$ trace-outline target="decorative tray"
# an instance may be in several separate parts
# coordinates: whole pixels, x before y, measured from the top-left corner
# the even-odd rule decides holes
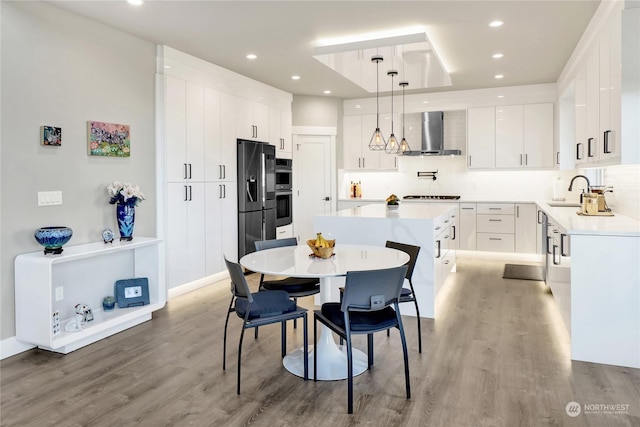
[[[575,212],[579,215],[584,216],[613,216],[615,215],[611,212],[606,211],[594,213],[595,214],[587,214],[580,211]]]

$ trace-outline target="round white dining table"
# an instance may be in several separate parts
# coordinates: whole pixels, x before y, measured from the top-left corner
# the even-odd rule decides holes
[[[273,275],[306,278],[320,278],[320,297],[321,303],[329,302],[331,295],[331,278],[345,276],[348,271],[362,271],[397,267],[406,264],[410,258],[405,252],[380,246],[356,245],[343,245],[337,244],[334,250],[334,255],[328,259],[322,259],[311,256],[311,249],[305,245],[282,247],[254,252],[241,257],[240,263],[244,268],[255,272]],[[347,366],[346,345],[340,346],[336,345],[330,329],[321,324],[321,333],[314,351],[318,352],[317,357],[318,362],[317,370],[318,380],[338,380],[347,378]],[[284,368],[302,378],[304,365],[303,352],[309,350],[301,348],[286,355],[283,361]],[[367,370],[367,354],[354,348],[353,353],[353,376],[358,375]],[[313,353],[309,353],[309,377],[313,378]]]

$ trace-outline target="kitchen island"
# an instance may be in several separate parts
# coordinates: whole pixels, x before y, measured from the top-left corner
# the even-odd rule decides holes
[[[383,204],[373,204],[317,216],[314,220],[315,232],[321,232],[327,239],[336,239],[337,244],[360,244],[384,246],[387,240],[418,246],[421,248],[412,278],[421,317],[434,318],[436,313],[435,301],[455,263],[455,249],[453,244],[456,232],[457,204],[403,204],[396,210],[390,210]],[[401,304],[402,315],[416,316],[415,307],[411,304]]]
[[[571,341],[571,358],[577,360],[640,368],[640,221],[614,212],[614,216],[583,216],[576,213],[579,208],[551,206],[544,202],[537,202],[539,209],[547,215],[547,280],[569,333]]]

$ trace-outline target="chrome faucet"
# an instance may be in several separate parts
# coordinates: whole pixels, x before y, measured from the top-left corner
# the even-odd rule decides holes
[[[572,187],[575,179],[580,178],[584,178],[587,184],[587,192],[590,192],[590,183],[588,178],[584,175],[576,175],[571,179],[568,191],[572,191]],[[580,203],[582,203],[583,199],[584,191],[580,194]]]

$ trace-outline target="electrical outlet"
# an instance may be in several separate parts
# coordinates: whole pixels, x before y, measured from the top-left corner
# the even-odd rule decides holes
[[[52,332],[54,336],[58,335],[60,332],[60,318],[59,311],[54,311],[52,317]]]
[[[63,287],[61,286],[55,288],[55,299],[56,301],[60,301],[63,300],[64,296],[63,295]]]

